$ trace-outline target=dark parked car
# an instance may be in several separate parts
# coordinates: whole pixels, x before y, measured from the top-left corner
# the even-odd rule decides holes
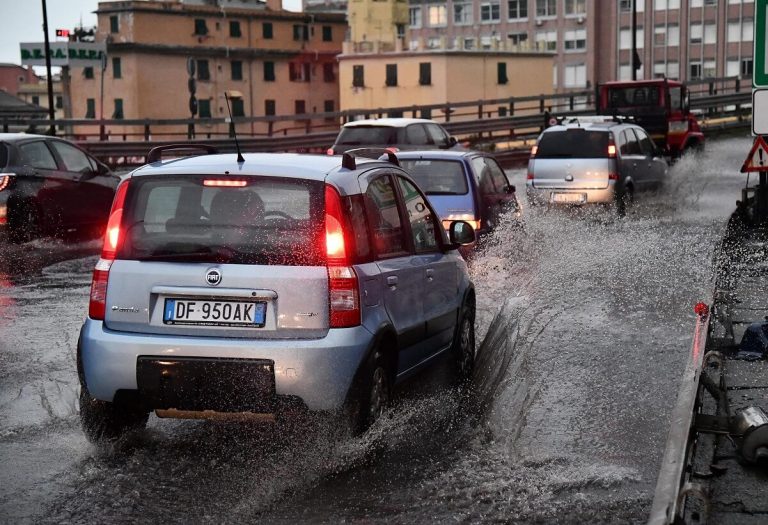
[[[432,120],[412,118],[383,118],[348,122],[343,126],[338,135],[333,146],[327,151],[328,155],[339,155],[353,148],[368,147],[375,147],[386,148],[396,152],[402,150],[446,149],[459,147],[456,138],[451,136],[443,127]]]
[[[72,143],[55,137],[23,134],[0,134],[0,232],[12,242],[23,242],[42,236],[66,234],[75,231],[97,232],[105,225],[119,178],[104,165]]]
[[[448,151],[430,150],[399,152],[397,155],[403,168],[407,170],[427,196],[430,202],[442,220],[445,228],[454,220],[463,220],[468,222],[478,234],[486,234],[493,230],[498,223],[500,215],[507,211],[513,211],[519,214],[520,209],[514,185],[510,184],[502,168],[491,154],[477,151],[457,150]]]

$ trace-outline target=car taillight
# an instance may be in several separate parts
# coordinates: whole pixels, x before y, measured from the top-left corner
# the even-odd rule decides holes
[[[106,295],[110,268],[119,249],[122,239],[121,224],[124,205],[129,183],[128,179],[119,185],[116,191],[107,225],[101,256],[93,272],[89,306],[89,317],[96,320],[103,320],[106,312]]]
[[[325,226],[326,232],[325,239],[329,286],[329,314],[331,328],[339,328],[357,326],[361,321],[358,280],[353,268],[349,264],[347,251],[349,246],[346,223],[343,213],[340,194],[332,187],[326,184],[325,195]]]
[[[538,151],[538,147],[539,146],[535,145],[531,148],[530,157],[531,158],[535,158],[536,155]]]
[[[89,318],[96,320],[104,320],[106,309],[106,296],[109,273],[113,260],[99,259],[93,271],[92,281],[90,293],[89,310]]]
[[[327,154],[327,155],[331,156],[334,155],[334,151],[333,148],[328,148],[326,152]]]
[[[610,172],[608,175],[609,180],[617,181],[618,179],[619,178],[617,173]]]
[[[534,178],[534,173],[530,171],[528,171],[526,177],[527,180],[533,180]]]
[[[400,151],[400,149],[396,147],[392,146],[385,148],[388,151],[394,153],[396,153]]]
[[[607,151],[608,157],[613,158],[615,158],[617,152],[615,144],[613,142],[609,142]]]
[[[12,181],[14,176],[16,175],[11,173],[7,173],[5,174],[0,174],[0,191],[2,191],[9,187]]]
[[[205,179],[202,184],[207,187],[244,187],[249,183],[245,180],[216,179],[215,179]]]

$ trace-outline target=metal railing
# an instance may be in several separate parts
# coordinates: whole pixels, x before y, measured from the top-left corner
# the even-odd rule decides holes
[[[222,151],[235,151],[233,138],[236,131],[243,149],[250,151],[265,151],[324,152],[334,141],[340,127],[346,122],[362,118],[405,117],[429,118],[440,123],[467,146],[494,150],[504,161],[516,162],[526,156],[518,151],[506,153],[527,145],[542,130],[547,114],[566,116],[595,113],[597,89],[574,92],[426,105],[354,110],[335,112],[274,116],[195,119],[113,119],[109,120],[73,119],[51,121],[44,119],[20,120],[8,119],[0,120],[1,131],[45,132],[52,123],[60,136],[74,140],[99,158],[112,166],[141,164],[151,147],[188,140],[202,140],[215,145]],[[716,129],[744,125],[751,111],[751,88],[737,77],[704,80],[688,83],[691,96],[691,108],[702,115],[703,127],[711,125]]]

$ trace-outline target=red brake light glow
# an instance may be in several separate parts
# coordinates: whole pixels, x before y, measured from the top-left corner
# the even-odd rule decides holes
[[[326,152],[326,154],[330,156],[334,155],[334,151],[333,148],[328,148]]]
[[[119,185],[116,191],[108,221],[105,236],[101,258],[107,260],[114,260],[122,240],[120,227],[122,220],[123,209],[129,184],[129,179]]]
[[[341,199],[338,193],[333,187],[326,185],[325,190],[325,200],[326,214],[325,218],[326,238],[326,253],[329,263],[346,264],[347,257],[343,224],[343,217],[341,205]]]
[[[530,157],[532,158],[535,157],[538,151],[538,146],[536,145],[534,145],[531,149]]]
[[[2,174],[4,175],[0,175],[0,191],[2,191],[7,188],[10,184],[14,175],[15,174]]]
[[[396,153],[400,151],[399,148],[395,147],[387,147],[386,150],[392,152],[392,153]]]
[[[245,187],[248,181],[242,180],[212,179],[205,179],[202,184],[207,187]]]

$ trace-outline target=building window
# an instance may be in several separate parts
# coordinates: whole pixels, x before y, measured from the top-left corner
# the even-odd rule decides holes
[[[124,119],[123,103],[123,99],[117,97],[114,101],[114,111],[112,115],[112,119]]]
[[[87,99],[86,100],[86,112],[84,118],[90,119],[94,119],[95,117],[95,99],[93,98],[89,98]]]
[[[703,65],[702,72],[704,78],[712,78],[716,77],[716,64],[715,60],[706,60]]]
[[[289,65],[289,80],[293,82],[310,82],[310,73],[311,67],[309,63],[300,63],[291,62]]]
[[[586,87],[586,64],[576,64],[574,65],[565,65],[565,87]]]
[[[536,33],[535,38],[536,43],[539,50],[553,51],[557,51],[557,31],[541,31]]]
[[[741,76],[746,77],[751,77],[753,74],[753,58],[746,58],[741,60],[741,66],[740,73],[741,71]]]
[[[275,81],[276,79],[275,70],[275,66],[274,62],[268,61],[264,61],[264,81]]]
[[[689,79],[698,79],[702,78],[702,65],[700,61],[691,61],[689,64]]]
[[[335,82],[336,78],[334,67],[334,63],[323,63],[323,78],[324,82],[330,83],[331,82]]]
[[[335,112],[335,104],[334,100],[325,100],[324,103],[324,112],[327,113],[331,113]],[[335,117],[331,116],[327,116],[326,119],[328,121],[336,121]]]
[[[330,42],[333,41],[333,35],[332,26],[322,26],[322,41],[326,42]]]
[[[507,69],[507,64],[504,62],[498,62],[497,65],[497,80],[498,84],[508,84]]]
[[[406,35],[405,24],[401,24],[399,23],[395,25],[396,31],[396,37],[401,40],[405,38]]]
[[[198,99],[198,114],[200,118],[212,118],[211,109],[211,103],[210,99]]]
[[[264,22],[262,26],[262,37],[265,39],[273,39],[273,24],[270,22]]]
[[[397,75],[397,64],[386,64],[386,78],[385,85],[390,87],[397,86],[398,82]]]
[[[463,49],[466,50],[472,50],[476,48],[476,40],[473,38],[465,38],[463,44]]]
[[[210,80],[210,74],[208,60],[204,59],[197,59],[197,79],[201,81],[206,81]]]
[[[364,87],[364,65],[353,65],[353,87]]]
[[[118,79],[120,79],[122,75],[121,74],[121,59],[118,57],[113,57],[112,61],[113,71],[113,78]]]
[[[586,0],[565,0],[565,15],[586,15]]]
[[[631,12],[632,8],[632,0],[619,0],[619,7],[621,12]],[[644,11],[644,7],[645,1],[643,0],[636,0],[636,9],[638,13]]]
[[[94,69],[92,66],[88,66],[83,68],[83,75],[85,79],[93,79],[94,77]]]
[[[689,37],[691,43],[701,43],[703,38],[703,25],[699,23],[700,24],[691,24],[690,28]]]
[[[271,99],[266,99],[265,102],[265,115],[268,116],[274,116],[276,113],[276,101]]]
[[[231,80],[243,80],[243,72],[242,61],[231,61]]]
[[[230,97],[232,113],[232,117],[244,117],[245,115],[244,106],[244,102],[243,98],[239,97]]]
[[[304,24],[294,24],[293,27],[293,41],[309,41],[309,29],[308,25]]]
[[[110,25],[110,33],[119,33],[119,19],[118,15],[113,15],[109,17]]]
[[[624,50],[631,49],[632,39],[632,33],[630,29],[621,29],[619,36],[619,49]],[[636,34],[637,34],[636,43],[637,48],[639,49],[643,48],[644,44],[644,32],[643,28],[638,28]]]
[[[575,30],[567,30],[564,34],[564,47],[566,51],[582,51],[586,50],[586,29],[579,29]]]
[[[199,36],[203,36],[208,34],[208,30],[205,19],[194,19],[194,34]]]
[[[467,25],[473,23],[472,2],[453,2],[453,21],[455,25]]]
[[[303,100],[295,100],[295,114],[298,115],[302,115],[306,113],[306,102]]]
[[[536,0],[536,17],[551,17],[556,16],[557,12],[556,8],[557,0]]]
[[[422,14],[421,7],[409,7],[409,27],[414,28],[421,28],[422,24]]]
[[[507,36],[511,44],[515,46],[519,46],[528,40],[528,34],[524,32],[520,33],[509,33]]]
[[[240,38],[242,35],[241,31],[240,22],[239,21],[231,20],[229,23],[230,33],[230,37],[236,38]]]
[[[495,22],[500,20],[500,5],[498,1],[491,2],[487,2],[481,3],[480,8],[480,16],[481,22]]]
[[[61,96],[56,96],[55,103],[55,108],[58,109],[62,109],[63,107],[63,97]]]
[[[704,24],[704,34],[703,39],[705,44],[712,44],[716,43],[717,33],[716,24],[713,23],[709,24]]]
[[[447,20],[446,5],[429,5],[427,9],[428,17],[428,25],[432,27],[441,27],[447,25]]]
[[[508,0],[508,18],[511,20],[522,19],[527,18],[528,14],[528,0]]]
[[[428,62],[424,63],[419,63],[419,85],[431,85],[431,63]]]
[[[679,9],[680,5],[680,0],[654,0],[654,9],[658,11],[660,10],[664,10]]]

